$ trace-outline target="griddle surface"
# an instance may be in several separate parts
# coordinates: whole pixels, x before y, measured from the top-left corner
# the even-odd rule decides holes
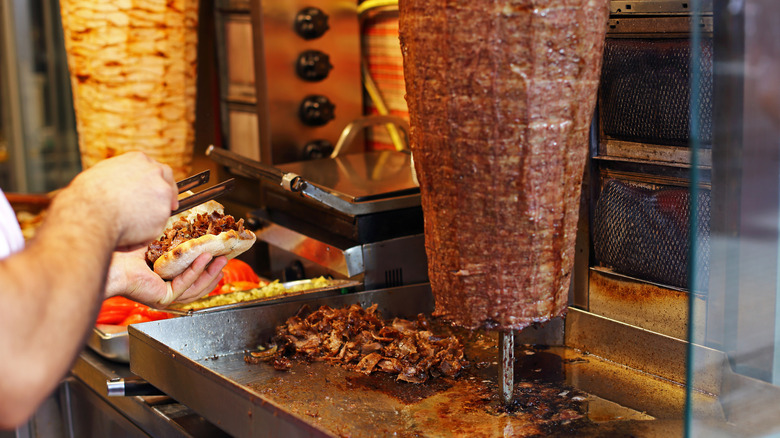
[[[269,340],[278,325],[297,312],[300,302],[174,319],[131,326],[131,370],[235,436],[311,435],[367,437],[386,436],[459,436],[482,437],[529,436],[681,436],[682,417],[661,421],[641,412],[663,411],[660,400],[670,396],[684,400],[684,388],[566,347],[520,346],[516,353],[515,404],[508,409],[499,403],[497,387],[497,334],[489,332],[466,332],[464,339],[470,367],[457,379],[438,378],[421,385],[399,382],[378,373],[368,376],[322,362],[294,364],[289,372],[276,371],[268,364],[249,364],[244,361],[245,352]],[[357,303],[365,306],[377,301],[383,318],[410,317],[433,306],[429,289],[414,286],[325,298],[310,304],[313,309],[324,303],[334,307]],[[623,406],[606,400],[621,391],[629,391],[648,406]]]
[[[620,431],[630,437],[639,428],[646,428],[651,417],[577,390],[566,381],[567,368],[576,367],[582,372],[589,360],[571,349],[556,349],[552,351],[525,350],[520,353],[519,380],[515,387],[515,403],[507,409],[498,400],[496,384],[497,365],[479,360],[492,358],[474,356],[474,343],[470,342],[469,357],[477,360],[468,371],[457,379],[437,378],[423,384],[399,382],[381,372],[368,376],[325,363],[295,363],[289,372],[276,371],[268,364],[245,364],[242,353],[199,362],[217,373],[227,376],[241,385],[333,435],[359,437],[391,436],[410,437],[467,436],[471,437],[600,435],[605,431]],[[481,356],[491,353],[495,346],[495,341],[486,338]],[[614,424],[618,420],[633,420],[636,424]],[[552,368],[536,368],[545,364]]]

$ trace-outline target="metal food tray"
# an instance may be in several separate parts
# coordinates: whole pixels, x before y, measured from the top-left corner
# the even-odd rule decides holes
[[[220,312],[247,307],[320,298],[341,294],[343,290],[352,290],[361,285],[360,281],[337,279],[330,279],[328,286],[295,292],[280,296],[263,298],[195,310],[183,311],[170,310],[170,313],[179,316],[188,316],[200,314]],[[97,324],[88,338],[87,345],[98,354],[108,359],[126,363],[130,360],[129,356],[128,331],[126,326],[102,324]],[[287,289],[314,281],[311,279],[290,281],[282,284]]]
[[[282,302],[294,300],[298,298],[312,299],[340,294],[342,289],[352,289],[362,284],[361,282],[352,280],[330,279],[327,286],[289,293],[279,296],[262,298],[194,310],[176,311],[171,313],[183,314],[186,315],[219,312],[232,309],[256,306],[260,304]],[[287,290],[297,286],[313,282],[312,279],[290,281],[282,284]]]
[[[321,362],[297,363],[287,372],[276,371],[269,363],[249,364],[244,359],[246,352],[269,340],[277,327],[301,309],[301,302],[239,309],[226,314],[203,314],[130,326],[131,371],[233,436],[239,437],[274,436],[294,437],[329,436],[373,437],[380,436],[525,436],[540,422],[552,436],[590,435],[643,431],[657,427],[671,427],[675,433],[682,422],[658,423],[642,409],[628,408],[587,392],[587,415],[600,417],[589,422],[585,428],[572,429],[572,424],[537,417],[518,411],[501,413],[497,392],[496,337],[473,332],[465,342],[469,360],[474,362],[468,373],[456,379],[437,378],[420,385],[401,382],[381,373],[366,375]],[[518,383],[529,385],[527,393],[533,406],[538,389],[545,390],[556,400],[583,394],[590,388],[569,390],[571,376],[586,385],[603,386],[605,393],[614,389],[614,374],[631,373],[634,378],[648,378],[640,373],[615,364],[604,363],[561,345],[559,356],[540,349],[537,356],[521,355],[519,372],[535,373],[537,368],[547,369],[556,377],[570,376],[555,383]],[[314,310],[322,304],[337,308],[357,303],[365,307],[376,303],[382,318],[413,318],[420,312],[428,314],[433,310],[433,298],[428,284],[361,292],[315,300],[306,303]],[[640,394],[635,398],[644,403],[654,403],[655,398]]]

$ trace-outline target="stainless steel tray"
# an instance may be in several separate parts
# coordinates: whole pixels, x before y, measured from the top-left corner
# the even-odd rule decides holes
[[[327,286],[287,294],[282,296],[263,298],[201,309],[186,311],[170,311],[175,315],[187,317],[192,315],[227,311],[242,308],[287,302],[293,302],[338,295],[347,291],[354,291],[362,283],[358,281],[337,279],[332,279]],[[129,362],[128,330],[126,326],[98,324],[93,329],[87,341],[87,345],[98,354],[108,359],[126,363]],[[288,289],[312,281],[311,279],[283,282],[284,287]]]
[[[247,307],[251,307],[263,304],[293,301],[300,299],[310,299],[336,295],[361,285],[360,281],[337,279],[330,279],[327,286],[287,293],[281,296],[269,297],[244,301],[194,310],[178,311],[172,313],[187,315],[218,312],[234,309]],[[312,283],[313,279],[306,279],[282,283],[282,286],[288,289],[307,284]]]
[[[296,363],[289,372],[276,371],[268,363],[249,364],[244,361],[245,352],[270,339],[277,327],[301,308],[299,302],[235,310],[227,314],[204,314],[130,326],[131,371],[235,437],[278,436],[290,437],[333,436],[371,437],[380,436],[526,436],[537,426],[527,413],[502,413],[498,404],[497,386],[496,337],[473,331],[466,341],[467,353],[474,366],[459,379],[435,379],[422,385],[407,384],[383,375],[367,376],[321,362]],[[575,384],[602,382],[622,373],[632,373],[632,378],[649,378],[640,373],[615,364],[609,364],[565,347],[553,347],[549,350],[539,350],[538,356],[520,355],[521,371],[535,374],[537,367],[551,372],[557,383],[538,383],[527,376],[517,387],[526,386],[532,405],[539,389],[552,393],[552,399],[571,397],[586,391],[563,389]],[[640,410],[625,407],[591,394],[586,394],[588,414],[598,415],[601,422],[590,421],[585,428],[573,429],[570,423],[542,418],[534,418],[549,429],[545,435],[568,436],[572,434],[601,436],[665,428],[659,436],[680,434],[682,421],[667,423],[654,421]],[[383,318],[411,317],[434,310],[430,286],[426,284],[363,292],[314,300],[308,303],[313,310],[324,304],[335,308],[357,303],[365,307],[376,302]],[[684,390],[674,386],[673,390],[684,394]]]
[[[128,332],[126,326],[101,324],[97,324],[88,338],[87,345],[98,354],[108,359],[126,363],[129,362]]]

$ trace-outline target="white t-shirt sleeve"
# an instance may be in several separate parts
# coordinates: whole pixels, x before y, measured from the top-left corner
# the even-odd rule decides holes
[[[15,214],[11,206],[1,190],[0,191],[0,259],[7,257],[9,255],[24,249],[24,238]]]

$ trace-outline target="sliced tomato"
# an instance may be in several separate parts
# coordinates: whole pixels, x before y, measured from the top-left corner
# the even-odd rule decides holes
[[[117,324],[121,322],[131,314],[136,309],[140,306],[140,304],[126,298],[117,296],[104,300],[101,306],[96,322],[102,324]]]
[[[223,274],[223,277],[213,290],[208,295],[210,296],[230,292],[230,290],[226,290],[223,286],[240,282],[246,282],[258,284],[260,281],[259,277],[254,271],[249,264],[237,259],[231,259],[222,270]],[[253,286],[246,289],[250,289],[258,286]]]
[[[141,313],[132,313],[117,325],[124,326],[129,326],[127,325],[151,321],[149,317]]]
[[[171,314],[163,311],[157,310],[147,306],[143,306],[145,307],[138,309],[138,313],[145,316],[150,320],[153,321],[165,319],[171,317]]]
[[[133,309],[143,306],[142,304],[136,302],[121,296],[116,296],[107,299],[102,303],[101,307],[101,311],[112,310],[118,310],[123,309],[129,312]]]
[[[165,319],[171,316],[169,313],[157,310],[145,305],[123,297],[117,296],[104,300],[97,318],[96,323],[101,324],[126,325],[125,321],[134,321],[130,323],[145,322],[139,320],[141,316],[147,321]]]
[[[129,314],[129,312],[123,309],[115,310],[108,309],[110,310],[101,310],[97,318],[96,323],[101,324],[109,324],[114,325],[119,323],[125,319]]]
[[[225,275],[223,278],[223,283],[231,283],[239,281],[259,282],[259,278],[249,264],[237,259],[230,259],[222,271]]]

